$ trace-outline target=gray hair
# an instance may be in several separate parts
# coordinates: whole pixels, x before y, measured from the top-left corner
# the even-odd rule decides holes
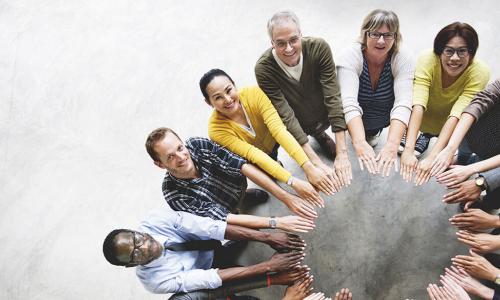
[[[366,49],[367,35],[368,32],[376,30],[385,24],[391,32],[395,32],[395,37],[393,46],[391,50],[395,54],[399,49],[400,43],[402,42],[402,38],[401,34],[399,30],[399,21],[397,15],[393,11],[378,9],[371,12],[367,15],[363,21],[362,26],[360,32],[359,41],[362,45],[362,49]]]
[[[267,28],[269,36],[271,40],[273,39],[272,32],[273,34],[273,30],[276,25],[280,25],[287,22],[291,22],[295,23],[300,33],[300,23],[298,18],[295,13],[291,11],[285,10],[287,11],[282,11],[274,14],[269,20],[267,24]]]

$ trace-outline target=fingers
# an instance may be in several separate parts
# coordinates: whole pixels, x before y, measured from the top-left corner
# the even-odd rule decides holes
[[[461,189],[456,189],[449,192],[443,196],[443,200],[442,201],[449,204],[452,203],[456,203],[460,202],[462,194],[461,193]]]
[[[310,203],[303,201],[301,201],[296,208],[296,210],[292,210],[296,213],[300,215],[305,218],[312,220],[316,218],[317,218],[317,213]]]
[[[430,172],[429,170],[417,169],[415,177],[415,185],[418,186],[419,186],[429,181],[430,177]]]
[[[312,221],[312,220],[300,217],[297,217],[297,218],[291,226],[290,230],[292,231],[299,232],[307,232],[314,229],[315,227],[314,221]]]
[[[352,294],[349,290],[348,288],[342,288],[340,291],[335,294],[335,300],[352,300]]]
[[[314,293],[310,295],[303,299],[306,300],[322,300],[326,299],[324,295],[324,293],[323,293],[317,292],[319,293]]]

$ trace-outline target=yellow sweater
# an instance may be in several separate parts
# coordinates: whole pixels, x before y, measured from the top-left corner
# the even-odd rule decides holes
[[[420,54],[416,67],[413,89],[413,105],[422,105],[425,110],[420,131],[435,135],[439,134],[448,117],[452,116],[460,118],[461,114],[464,109],[471,101],[474,96],[485,87],[489,79],[490,73],[489,69],[483,62],[476,58],[473,61],[456,81],[450,86],[446,88],[442,89],[442,72],[440,58],[431,51]]]
[[[258,166],[271,176],[282,182],[287,182],[291,174],[278,163],[269,156],[277,142],[278,142],[296,162],[301,166],[309,160],[307,156],[299,144],[295,139],[287,130],[276,110],[268,98],[260,88],[256,87],[249,87],[239,90],[239,98],[249,121],[251,127],[253,127],[255,135],[237,123],[227,118],[215,110],[213,112],[209,120],[208,133],[210,138],[214,141]]]

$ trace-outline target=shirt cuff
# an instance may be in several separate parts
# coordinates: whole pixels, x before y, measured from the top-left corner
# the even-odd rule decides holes
[[[227,226],[227,223],[223,221],[217,220],[218,221],[214,221],[216,226],[214,226],[214,229],[211,233],[211,238],[216,240],[220,240],[220,241],[224,240],[224,238]]]
[[[399,106],[399,107],[394,108],[391,114],[391,120],[394,119],[396,119],[402,122],[407,126],[410,118],[411,113],[411,109],[408,108],[403,106]]]
[[[345,113],[345,122],[348,123],[354,118],[362,115],[359,111],[355,110],[352,110],[352,111]]]

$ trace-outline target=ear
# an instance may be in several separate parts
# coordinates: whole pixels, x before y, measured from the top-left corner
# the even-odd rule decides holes
[[[166,169],[166,168],[163,164],[162,162],[158,161],[154,161],[154,164],[158,167],[162,169]]]

